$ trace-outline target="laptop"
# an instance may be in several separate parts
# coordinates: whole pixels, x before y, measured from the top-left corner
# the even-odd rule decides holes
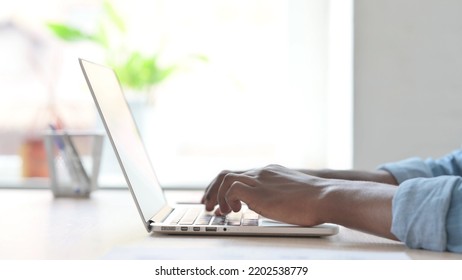
[[[110,68],[79,58],[80,65],[94,101],[120,166],[145,228],[149,233],[154,232],[169,234],[220,235],[250,235],[273,236],[324,236],[333,235],[338,232],[338,225],[324,224],[312,227],[305,227],[282,223],[262,217],[244,206],[239,213],[231,213],[226,216],[216,216],[212,213],[205,211],[205,206],[200,204],[192,205],[169,205],[165,197],[149,158],[115,72]]]

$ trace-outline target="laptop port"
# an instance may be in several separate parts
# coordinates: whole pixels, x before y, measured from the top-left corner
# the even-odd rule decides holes
[[[211,231],[216,232],[217,230],[217,228],[213,227],[206,227],[206,229],[204,230],[211,232]]]
[[[193,227],[193,230],[196,231],[200,231],[200,227]]]
[[[188,227],[181,227],[181,231],[188,231]]]

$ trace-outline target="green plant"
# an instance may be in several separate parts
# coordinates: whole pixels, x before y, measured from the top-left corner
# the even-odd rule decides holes
[[[116,72],[122,85],[140,92],[149,89],[151,86],[162,82],[178,69],[180,65],[161,66],[159,62],[160,54],[158,53],[148,55],[136,50],[128,50],[123,45],[123,39],[127,33],[125,21],[108,1],[103,1],[102,15],[95,24],[95,32],[89,33],[83,30],[64,23],[51,22],[47,23],[47,26],[55,36],[67,42],[88,41],[95,43],[104,49],[106,54],[106,63],[113,68]],[[115,39],[122,40],[122,44],[118,46],[114,43]],[[194,57],[204,61],[207,59],[203,56],[196,56]]]

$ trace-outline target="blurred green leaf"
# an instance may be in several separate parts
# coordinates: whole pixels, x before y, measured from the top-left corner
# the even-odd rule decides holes
[[[142,90],[151,85],[159,83],[169,77],[177,67],[173,66],[163,68],[158,65],[158,60],[157,56],[146,56],[139,52],[134,52],[122,63],[112,65],[119,77],[121,83],[124,84],[133,89]]]
[[[122,45],[114,45],[114,36],[121,36],[116,39],[123,39],[126,32],[126,28],[124,20],[108,0],[103,1],[103,15],[94,23],[95,33],[90,34],[79,29],[62,23],[47,23],[47,27],[52,31],[55,36],[65,41],[90,41],[99,45],[103,48],[106,53],[106,58],[108,65],[112,67],[116,72],[122,85],[141,92],[147,89],[151,86],[162,82],[180,68],[178,64],[193,60],[207,62],[208,58],[203,55],[189,55],[183,62],[179,62],[175,65],[163,66],[159,64],[159,54],[146,55],[138,51],[129,51]]]
[[[79,29],[63,24],[59,23],[47,23],[47,27],[54,33],[54,35],[63,40],[67,41],[71,41],[94,40],[93,36],[90,35],[84,32]]]
[[[126,30],[125,24],[123,19],[117,12],[114,8],[109,2],[110,1],[104,1],[103,6],[105,12],[108,17],[114,24],[118,29],[120,31],[125,34]]]

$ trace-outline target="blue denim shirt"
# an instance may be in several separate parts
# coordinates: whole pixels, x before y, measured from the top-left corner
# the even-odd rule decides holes
[[[437,251],[449,251],[462,253],[462,150],[458,150],[440,159],[429,159],[411,158],[399,162],[386,164],[378,167],[391,173],[399,183],[399,187],[393,199],[392,206],[393,218],[391,232],[399,239],[411,248],[419,248]]]

